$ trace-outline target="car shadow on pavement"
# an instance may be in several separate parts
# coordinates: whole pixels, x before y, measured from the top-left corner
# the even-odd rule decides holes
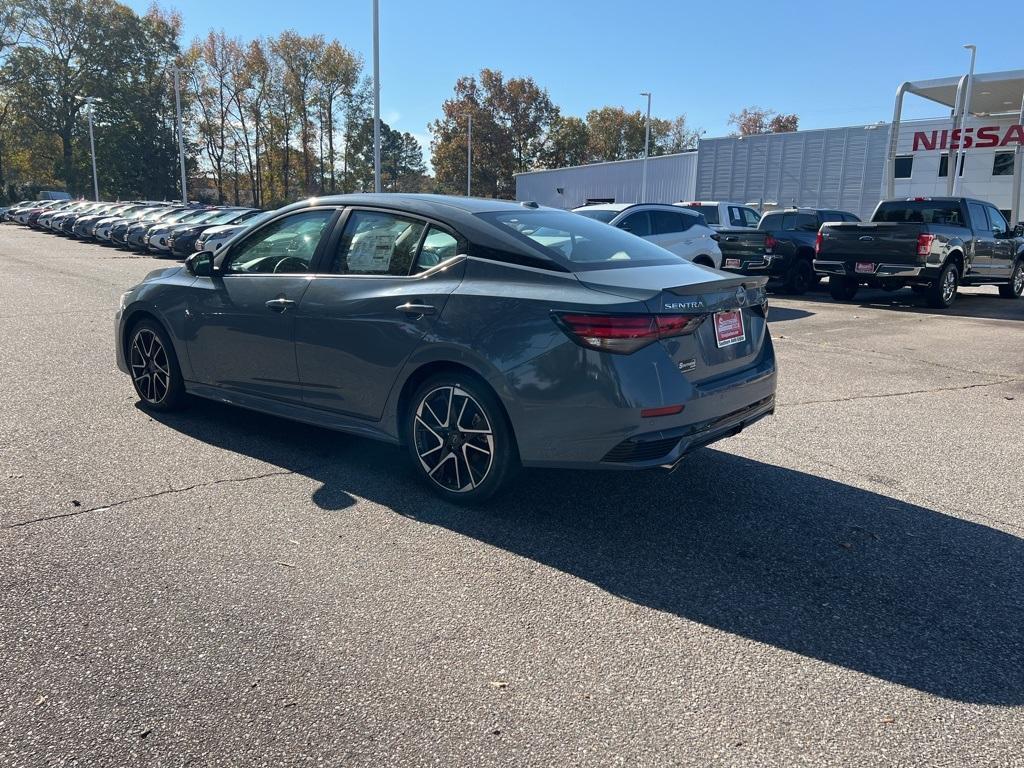
[[[784,322],[809,317],[815,315],[816,313],[803,309],[792,307],[781,306],[777,304],[770,303],[768,318],[770,324]]]
[[[185,413],[157,417],[167,426],[195,438],[310,477],[321,484],[311,500],[319,510],[335,515],[365,498],[411,519],[450,530],[582,579],[620,598],[750,639],[948,699],[981,704],[1012,706],[1024,705],[1024,540],[1002,531],[839,482],[706,448],[690,456],[675,473],[526,471],[507,494],[480,511],[442,503],[414,479],[402,449],[206,402],[197,402]]]
[[[950,308],[944,309],[929,307],[924,298],[916,295],[910,288],[888,292],[880,290],[862,289],[852,302],[837,302],[828,295],[805,295],[800,298],[808,302],[837,303],[875,309],[892,309],[906,312],[942,316],[950,316],[983,319],[1024,321],[1024,300],[1003,298],[996,293],[981,293],[960,291],[956,300]],[[770,310],[770,316],[776,311],[774,306]]]

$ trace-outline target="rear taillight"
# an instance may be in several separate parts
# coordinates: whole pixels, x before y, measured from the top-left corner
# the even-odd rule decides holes
[[[552,315],[556,322],[572,340],[586,348],[621,354],[629,354],[659,339],[692,333],[702,320],[702,316],[682,315],[606,315],[563,313],[556,312]]]
[[[766,236],[764,243],[765,253],[771,253],[777,245],[778,241],[770,234]]]
[[[816,236],[815,245],[815,254],[819,255],[821,251],[823,240],[823,234],[819,231]]]
[[[917,237],[917,256],[927,256],[931,253],[931,248],[935,238],[934,234],[921,234]]]

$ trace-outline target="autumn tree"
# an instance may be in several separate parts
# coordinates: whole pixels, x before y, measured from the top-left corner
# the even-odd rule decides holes
[[[473,189],[476,194],[495,197],[510,197],[514,195],[513,174],[534,168],[544,148],[548,132],[559,113],[548,94],[530,78],[505,78],[500,71],[485,69],[476,77],[463,77],[456,82],[454,96],[442,104],[442,117],[431,124],[433,162],[437,183],[450,191],[463,191],[466,185],[466,155],[469,115],[473,117]]]
[[[582,119],[572,116],[567,117],[559,116],[553,120],[548,132],[547,141],[537,160],[542,167],[552,168],[581,165],[590,162],[589,145],[589,130],[587,125]]]
[[[780,114],[772,110],[753,106],[745,108],[738,113],[731,113],[728,123],[736,127],[735,135],[746,136],[797,131],[799,119],[796,114]]]

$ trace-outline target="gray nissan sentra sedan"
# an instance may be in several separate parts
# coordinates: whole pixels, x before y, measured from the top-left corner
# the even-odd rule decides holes
[[[324,197],[291,205],[234,238],[217,253],[193,253],[184,266],[156,271],[121,297],[115,343],[119,369],[130,375],[143,407],[164,411],[183,405],[186,393],[406,446],[416,473],[441,496],[456,502],[479,503],[507,485],[520,466],[625,469],[674,466],[689,451],[733,434],[774,411],[777,367],[768,330],[764,278],[737,277],[694,265],[638,237],[578,214],[525,203],[424,195],[389,194]]]

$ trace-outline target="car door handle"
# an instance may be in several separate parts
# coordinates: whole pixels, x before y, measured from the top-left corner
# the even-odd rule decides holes
[[[295,305],[296,301],[283,298],[278,298],[266,302],[266,307],[272,311],[282,313]]]
[[[407,314],[421,316],[428,315],[432,315],[436,313],[436,306],[416,303],[407,302],[396,307],[396,310]]]

